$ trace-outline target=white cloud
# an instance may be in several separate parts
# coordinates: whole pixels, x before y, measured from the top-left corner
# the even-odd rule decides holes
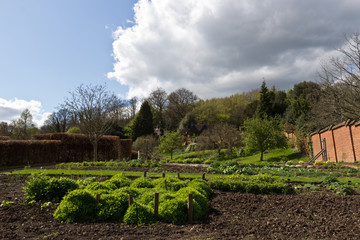
[[[127,28],[119,27],[114,33],[113,54],[116,61],[113,72],[108,73],[108,77],[116,79],[119,83],[129,86],[128,97],[146,97],[154,88],[161,87],[170,92],[182,87],[189,89],[203,98],[226,96],[260,87],[263,77],[271,85],[284,89],[291,88],[295,83],[317,79],[316,72],[319,67],[319,63],[333,53],[335,48],[340,46],[344,41],[344,33],[352,33],[358,31],[359,13],[359,4],[354,0],[320,0],[316,1],[280,0],[259,1],[247,0],[184,0],[180,1],[164,0],[140,0],[134,7],[135,14],[133,26]]]
[[[28,101],[15,98],[11,100],[8,100],[0,98],[0,122],[10,122],[13,120],[17,120],[25,109],[29,109],[29,110],[33,117],[33,121],[35,125],[39,127],[43,125],[45,121],[50,114],[50,113],[44,111],[42,108],[41,102],[33,100]]]

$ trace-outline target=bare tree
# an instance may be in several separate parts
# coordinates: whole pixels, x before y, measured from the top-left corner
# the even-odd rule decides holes
[[[134,97],[128,100],[129,104],[129,108],[130,116],[131,119],[135,117],[136,112],[137,108],[137,105],[139,101],[138,101],[137,97]]]
[[[47,132],[66,132],[69,127],[70,123],[72,119],[71,113],[68,109],[64,108],[61,108],[59,111],[55,112],[52,113],[45,122],[45,124],[42,128],[42,129],[46,129]]]
[[[324,104],[329,106],[326,111],[329,113],[337,115],[341,118],[360,119],[360,40],[359,33],[356,33],[349,37],[345,35],[346,43],[345,47],[338,49],[339,56],[330,58],[326,63],[322,64],[321,68],[320,77],[322,81],[323,93],[322,100]]]
[[[154,117],[155,122],[155,126],[156,125],[161,128],[164,128],[164,122],[163,113],[167,105],[167,94],[165,90],[161,88],[157,88],[156,90],[152,91],[148,99],[152,106],[155,111]]]
[[[180,122],[185,116],[188,112],[192,110],[196,102],[199,100],[197,96],[192,92],[184,88],[181,88],[171,93],[168,97],[168,104],[167,111],[166,113],[168,122],[168,126],[170,129],[174,129],[178,128]]]
[[[32,120],[32,116],[29,110],[30,109],[25,109],[21,114],[21,115],[17,121],[13,123],[15,126],[12,138],[17,139],[29,139],[31,134],[31,129],[35,129],[35,127]]]
[[[70,97],[65,100],[64,106],[71,111],[78,121],[81,132],[87,136],[93,145],[94,153],[94,161],[97,161],[97,157],[98,143],[101,137],[109,130],[113,123],[114,118],[119,114],[119,110],[124,106],[123,102],[115,95],[108,92],[106,86],[100,85],[95,86],[87,85],[88,86],[80,85],[74,92],[70,92]]]

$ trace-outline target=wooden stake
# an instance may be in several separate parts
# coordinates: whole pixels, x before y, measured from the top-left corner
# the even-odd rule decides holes
[[[167,183],[165,179],[164,181],[165,185],[165,189],[168,190],[167,187]]]
[[[96,203],[99,204],[100,198],[100,196],[102,195],[98,194],[96,196]]]
[[[129,201],[129,208],[133,203],[133,195],[131,194],[129,194],[129,198],[128,203]]]
[[[144,170],[144,176],[143,174],[144,178],[146,178],[147,174],[146,170],[145,172]]]
[[[165,173],[162,173],[162,177],[165,178]]]
[[[202,178],[202,180],[205,180],[205,173],[203,173]]]
[[[157,192],[155,192],[154,205],[154,214],[156,218],[158,215],[159,200],[159,193]]]
[[[188,222],[191,223],[193,218],[193,196],[194,195],[190,194],[188,196]]]
[[[177,173],[177,178],[180,179],[180,173]]]

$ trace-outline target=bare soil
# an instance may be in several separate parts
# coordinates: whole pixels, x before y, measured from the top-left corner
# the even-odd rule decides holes
[[[348,196],[341,196],[326,192],[313,194],[308,192],[296,195],[261,195],[234,193],[216,192],[210,202],[211,207],[210,214],[200,221],[190,224],[177,225],[162,223],[141,226],[118,223],[61,223],[51,217],[58,204],[54,204],[47,208],[41,208],[41,202],[29,207],[25,202],[22,187],[28,176],[16,175],[0,175],[0,201],[14,201],[12,205],[5,207],[0,207],[0,239],[360,239],[360,195]]]

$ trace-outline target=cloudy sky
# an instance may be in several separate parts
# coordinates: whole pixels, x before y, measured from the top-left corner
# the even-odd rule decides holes
[[[164,88],[168,93],[182,87],[189,89],[203,99],[226,96],[258,88],[264,78],[268,85],[281,89],[288,89],[298,82],[317,80],[316,72],[319,68],[319,63],[329,58],[344,42],[344,35],[360,31],[360,5],[357,0],[265,0],[261,1],[247,0],[152,0],[109,0],[105,1],[95,0],[32,0],[0,0],[0,121],[7,121],[17,118],[25,108],[29,108],[38,124],[42,122],[50,112],[55,111],[73,89],[82,84],[107,84],[109,89],[124,98],[137,97],[146,97],[150,92],[158,87]]]

